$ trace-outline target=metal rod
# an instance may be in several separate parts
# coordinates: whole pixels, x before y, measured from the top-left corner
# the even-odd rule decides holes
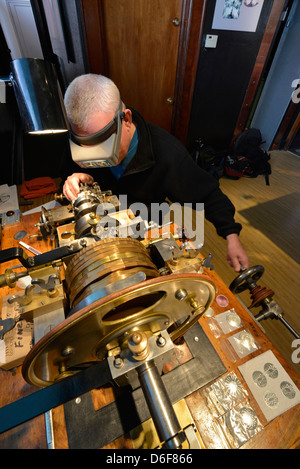
[[[293,327],[282,317],[277,318],[280,319],[280,320],[294,336],[298,339],[300,338],[300,336],[294,328],[293,330]]]
[[[142,389],[147,403],[156,429],[161,442],[164,442],[164,447],[170,449],[177,449],[182,447],[182,443],[185,441],[186,437],[182,431],[171,402],[159,373],[153,361],[143,363],[137,370]]]

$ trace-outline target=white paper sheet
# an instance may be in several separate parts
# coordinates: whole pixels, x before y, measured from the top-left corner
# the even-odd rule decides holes
[[[9,186],[6,184],[0,186],[0,213],[5,213],[9,211],[15,211],[19,209],[18,197],[17,192],[17,188],[14,184],[14,186]]]

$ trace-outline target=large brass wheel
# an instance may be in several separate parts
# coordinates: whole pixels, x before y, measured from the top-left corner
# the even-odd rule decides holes
[[[89,366],[98,361],[106,358],[110,350],[126,345],[126,339],[135,330],[141,330],[150,335],[168,329],[173,326],[169,336],[174,340],[179,337],[204,314],[211,304],[215,295],[215,286],[208,277],[200,274],[179,274],[153,278],[128,287],[104,297],[85,307],[72,315],[45,335],[31,350],[24,361],[22,370],[25,380],[31,384],[43,387],[52,384],[56,381],[75,373],[83,367]],[[178,328],[176,323],[181,324]]]

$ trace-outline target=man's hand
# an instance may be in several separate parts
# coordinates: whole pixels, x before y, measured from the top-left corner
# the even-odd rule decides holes
[[[85,173],[73,173],[72,175],[68,177],[64,184],[63,189],[63,193],[66,198],[70,201],[71,201],[76,198],[79,192],[79,183],[81,182],[89,184],[92,184],[94,181],[93,177]]]
[[[240,272],[241,268],[248,269],[249,267],[249,263],[248,256],[243,247],[241,243],[237,234],[233,233],[226,237],[227,241],[227,256],[226,258],[229,264],[233,267],[236,272]]]

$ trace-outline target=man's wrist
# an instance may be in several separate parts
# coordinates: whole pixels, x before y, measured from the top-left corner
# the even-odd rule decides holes
[[[226,239],[228,241],[234,241],[239,240],[239,237],[237,233],[232,233],[228,235],[227,234]]]

